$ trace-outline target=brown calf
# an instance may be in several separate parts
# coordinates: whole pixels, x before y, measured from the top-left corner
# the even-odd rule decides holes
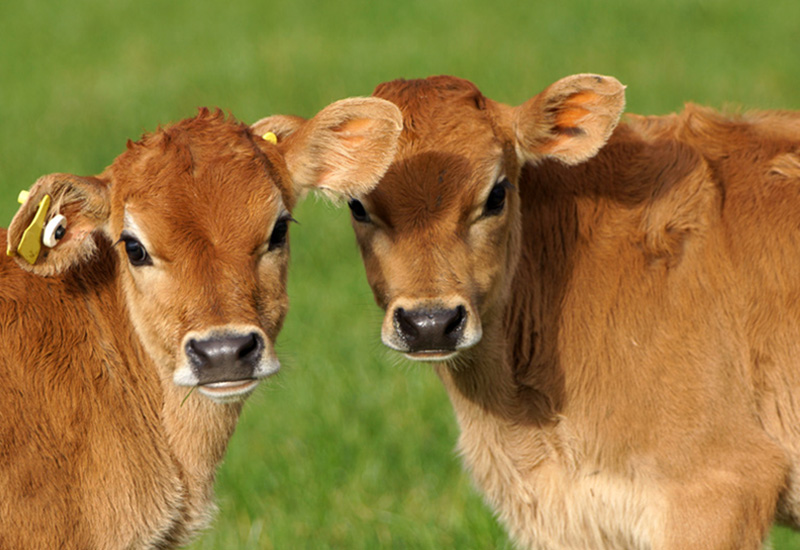
[[[5,233],[12,256],[0,263],[0,548],[170,548],[183,543],[208,523],[213,509],[213,479],[247,394],[280,366],[272,348],[287,309],[286,280],[288,256],[287,228],[298,193],[307,188],[359,195],[376,182],[391,160],[401,122],[399,111],[389,102],[369,98],[346,100],[327,107],[289,139],[274,145],[244,125],[207,111],[132,143],[100,176],[90,178],[58,173],[40,178]]]
[[[350,203],[357,238],[376,300],[386,312],[382,341],[412,359],[432,361],[448,392],[461,428],[459,447],[467,467],[515,541],[526,548],[616,548],[665,549],[760,548],[774,518],[796,527],[800,518],[800,137],[800,113],[761,113],[729,118],[691,105],[682,114],[659,118],[633,118],[615,128],[624,104],[624,88],[613,78],[579,74],[556,83],[517,108],[486,99],[473,84],[450,76],[380,84],[374,95],[397,103],[405,118],[396,159],[374,192]]]

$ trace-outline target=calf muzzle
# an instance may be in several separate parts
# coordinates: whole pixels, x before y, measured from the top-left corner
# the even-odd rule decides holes
[[[263,338],[256,332],[241,334],[236,333],[216,335],[201,339],[192,338],[187,341],[185,347],[186,354],[197,377],[199,385],[214,384],[247,380],[255,377],[256,370],[261,361],[265,346]]]
[[[408,353],[415,353],[430,352],[434,353],[455,351],[464,331],[467,315],[465,307],[460,305],[451,309],[419,309],[409,310],[399,307],[393,312],[394,327],[399,337],[406,345]]]

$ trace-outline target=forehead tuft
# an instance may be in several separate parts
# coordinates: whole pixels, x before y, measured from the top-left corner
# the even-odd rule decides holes
[[[129,142],[128,147],[129,152],[134,156],[153,149],[164,149],[174,144],[179,147],[193,148],[216,143],[231,142],[235,143],[241,140],[247,140],[250,133],[248,127],[231,116],[227,117],[219,109],[212,111],[202,107],[197,116],[185,119],[173,124],[159,127],[155,132],[144,134],[137,142]]]
[[[284,211],[292,208],[294,199],[287,170],[280,154],[274,146],[259,144],[247,126],[217,111],[201,110],[200,115],[158,130],[129,145],[128,150],[117,158],[110,168],[112,202],[111,231],[120,231],[124,224],[124,216],[127,211],[165,258],[176,257],[186,243],[200,239],[213,243],[227,243],[231,246],[248,248],[261,243],[275,219]]]
[[[477,109],[485,109],[485,99],[477,87],[468,80],[450,76],[435,76],[424,79],[399,79],[378,85],[372,95],[394,102],[399,105],[417,105],[422,106],[433,103],[456,103],[461,102],[470,103]]]
[[[404,143],[414,143],[415,147],[447,147],[449,142],[457,147],[466,143],[462,140],[489,138],[493,130],[491,119],[490,104],[474,84],[466,80],[450,76],[438,76],[425,79],[405,80],[401,79],[379,85],[373,95],[394,102],[401,110],[404,117],[404,128],[401,137],[401,149]]]
[[[248,126],[224,115],[220,110],[201,109],[198,115],[146,134],[136,142],[129,142],[127,150],[114,161],[109,170],[113,178],[112,193],[118,200],[126,201],[129,197],[144,196],[155,197],[186,193],[195,196],[219,194],[228,185],[255,188],[266,185],[276,187],[287,204],[293,204],[293,195],[282,157],[272,148],[260,148]]]

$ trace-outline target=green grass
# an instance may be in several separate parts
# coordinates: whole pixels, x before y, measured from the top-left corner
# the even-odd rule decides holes
[[[389,79],[447,73],[471,79],[494,99],[519,104],[559,77],[578,72],[611,73],[628,86],[628,111],[651,114],[671,112],[686,102],[765,108],[800,109],[797,45],[800,38],[800,3],[790,0],[757,3],[743,0],[672,1],[655,0],[535,2],[430,0],[248,1],[73,0],[69,2],[7,1],[0,18],[0,223],[6,226],[16,208],[15,195],[42,174],[59,171],[89,174],[100,172],[124,147],[125,141],[164,123],[192,115],[199,105],[219,106],[248,122],[273,113],[311,114],[337,98],[370,94],[375,85]],[[457,431],[446,395],[431,370],[399,363],[379,345],[379,314],[369,293],[345,212],[310,199],[295,212],[302,225],[292,227],[291,311],[278,346],[286,368],[248,403],[218,478],[219,518],[191,548],[350,548],[511,548],[503,532],[470,483],[453,450]],[[780,550],[800,547],[800,536],[776,529],[773,547]]]

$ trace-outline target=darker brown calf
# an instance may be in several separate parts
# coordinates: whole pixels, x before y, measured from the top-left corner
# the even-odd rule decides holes
[[[327,107],[290,137],[275,144],[261,137],[269,128],[251,128],[207,111],[134,142],[97,178],[55,173],[38,180],[7,231],[0,230],[10,252],[0,263],[0,548],[126,549],[171,548],[185,543],[209,522],[213,512],[213,480],[246,396],[280,367],[273,346],[287,310],[288,225],[298,194],[312,187],[355,196],[371,188],[391,161],[401,123],[399,112],[388,101],[352,98]]]

